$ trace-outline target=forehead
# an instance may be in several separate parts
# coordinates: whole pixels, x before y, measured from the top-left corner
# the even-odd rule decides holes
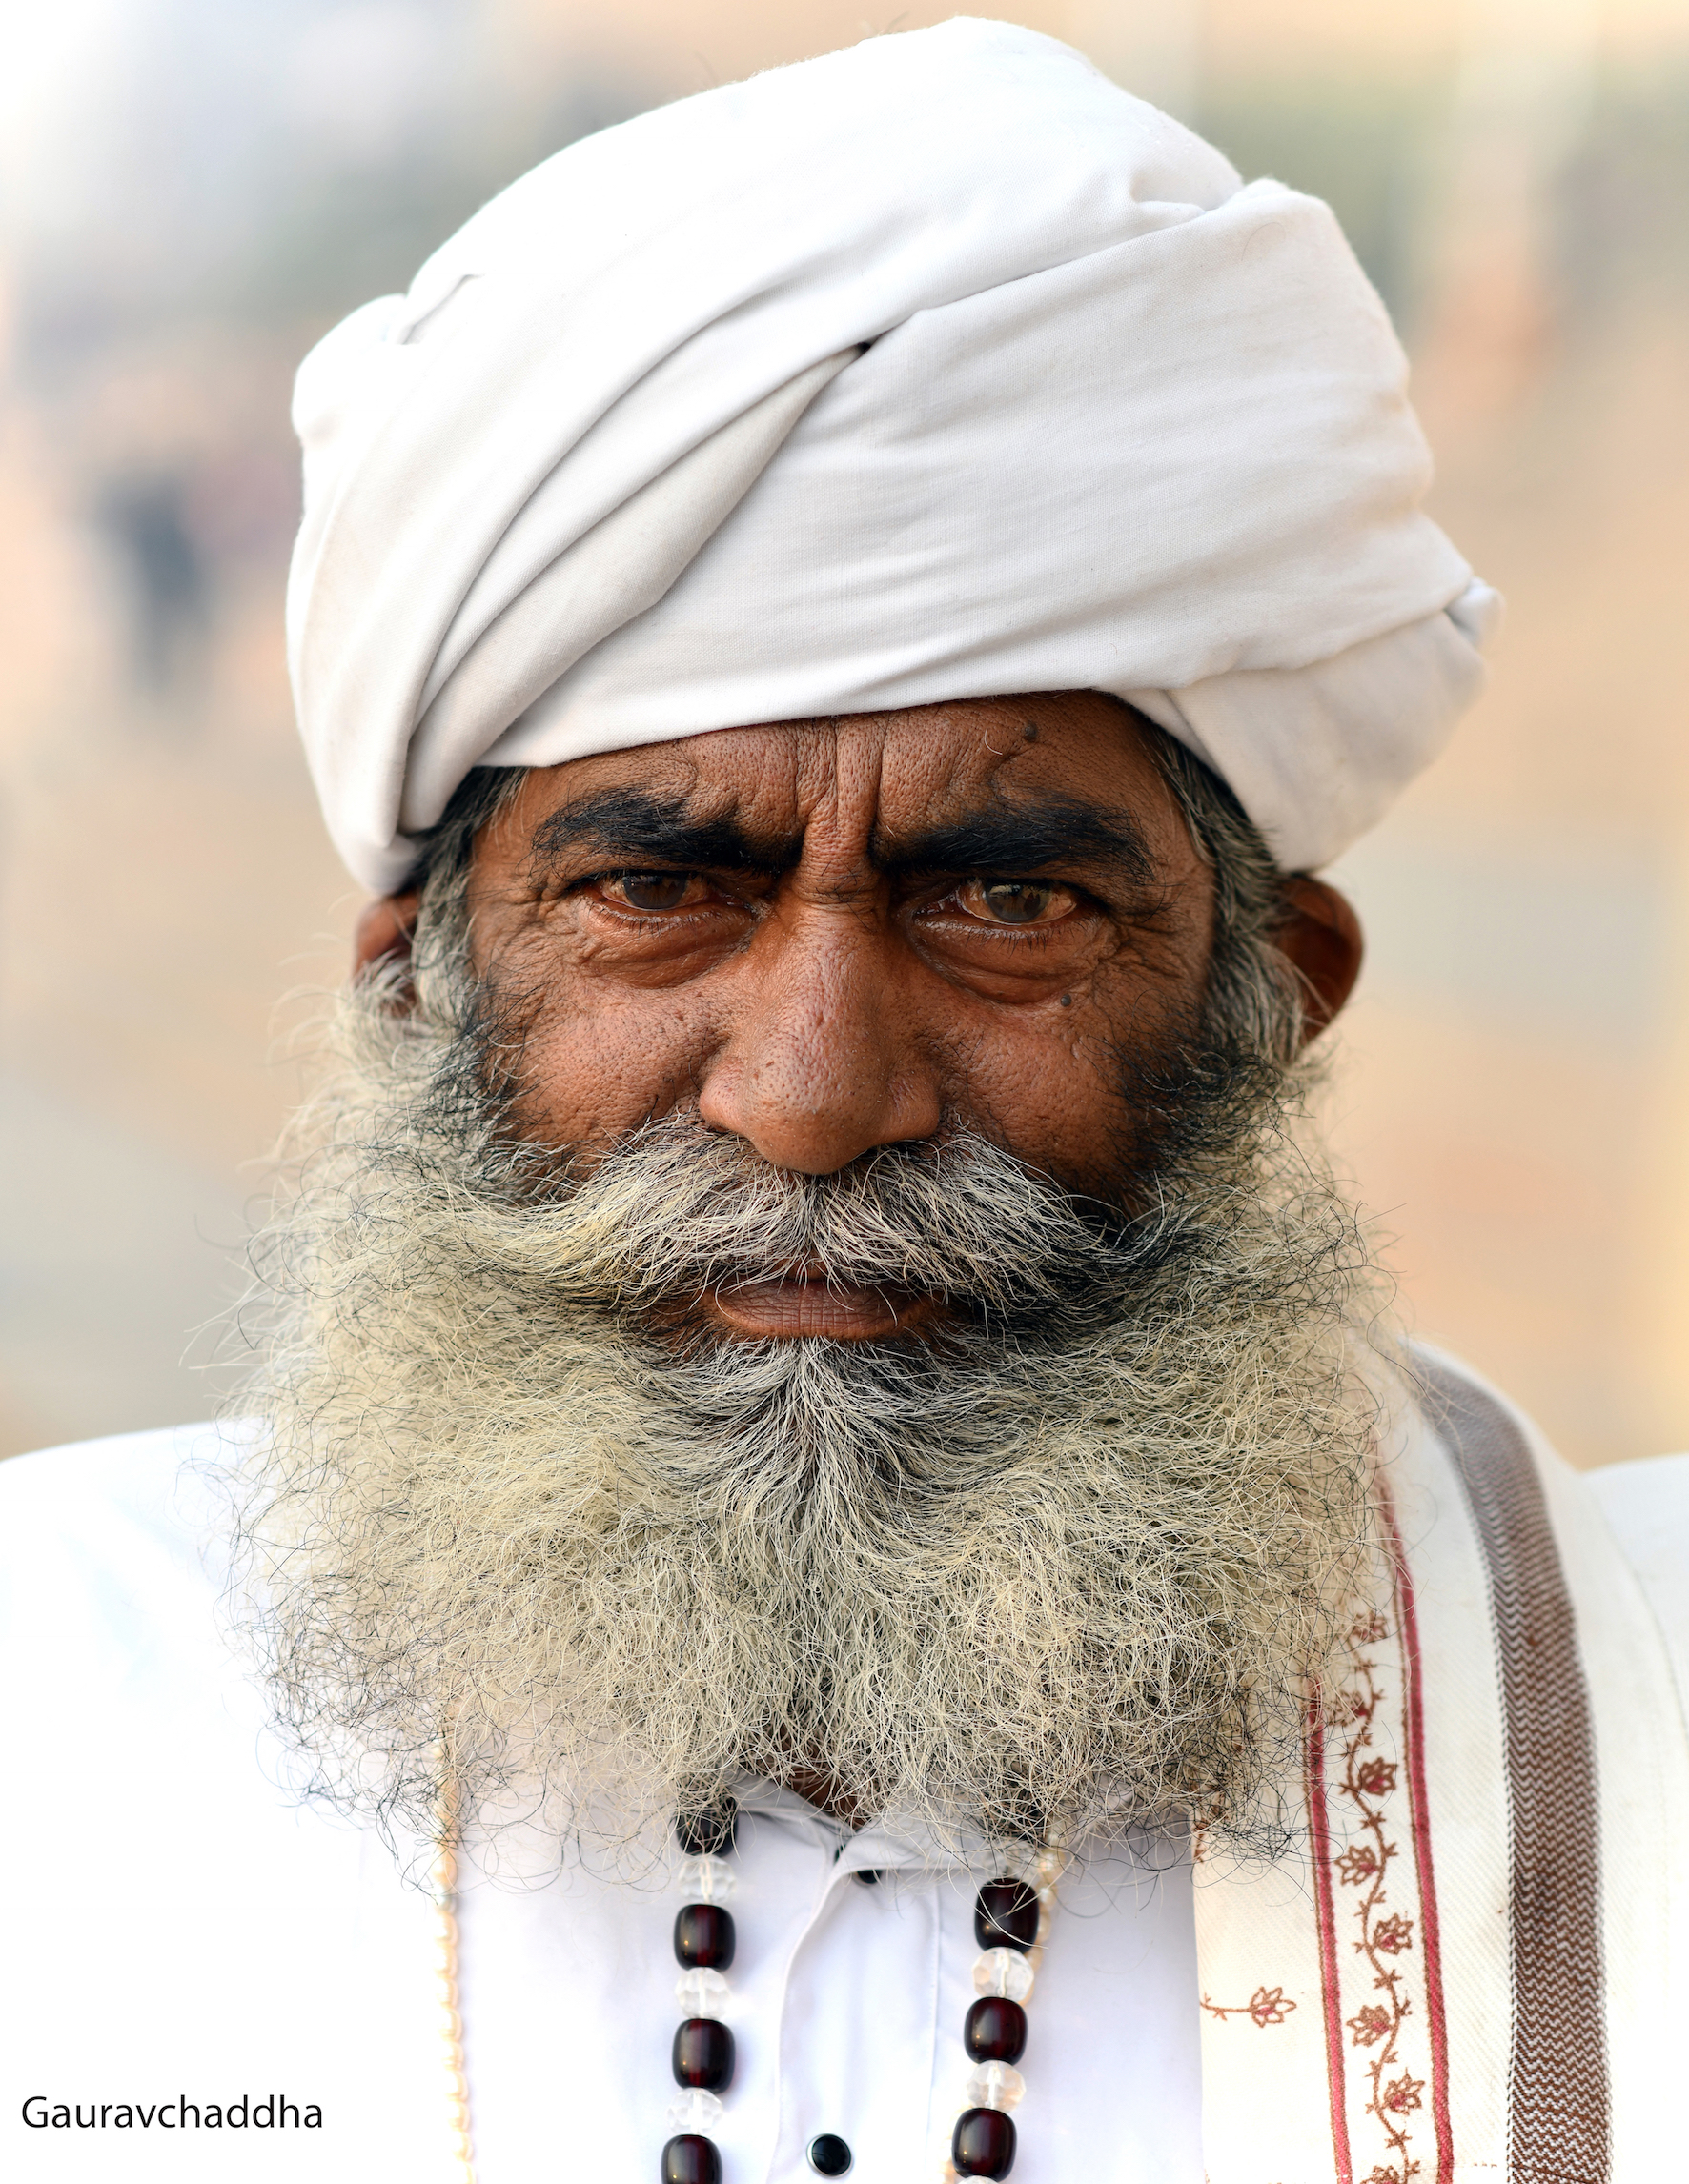
[[[1059,693],[965,700],[944,705],[720,730],[679,740],[593,756],[531,773],[498,831],[510,848],[551,813],[619,789],[635,789],[685,807],[693,819],[730,819],[750,834],[825,836],[860,841],[871,835],[907,838],[990,806],[1058,799],[1118,812],[1132,819],[1152,854],[1176,864],[1192,854],[1179,808],[1151,753],[1152,730],[1116,701],[1095,693]]]

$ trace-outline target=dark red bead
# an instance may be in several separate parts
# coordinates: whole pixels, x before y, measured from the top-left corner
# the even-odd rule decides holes
[[[719,1804],[703,1810],[678,1813],[673,1824],[676,1838],[683,1852],[690,1857],[721,1855],[732,1850],[736,1834],[738,1809],[736,1801],[728,1796]]]
[[[952,2162],[960,2174],[1000,2179],[1007,2176],[1012,2169],[1016,2149],[1015,2126],[1008,2115],[998,2110],[977,2108],[965,2111],[956,2123],[952,2140]]]
[[[1023,1881],[1004,1879],[986,1883],[979,1891],[974,1914],[974,1931],[981,1949],[1006,1946],[1023,1951],[1029,1951],[1038,1937],[1039,1907],[1034,1890]]]
[[[735,2041],[730,2027],[715,2019],[694,2018],[682,2022],[675,2034],[672,2056],[673,2076],[682,2088],[697,2088],[719,2093],[730,2084],[735,2068]]]
[[[720,2153],[714,2142],[702,2134],[688,2133],[672,2137],[663,2147],[661,2158],[661,2184],[722,2184],[722,2167]]]
[[[972,2004],[965,2019],[964,2039],[968,2055],[977,2062],[996,2061],[1016,2064],[1024,2053],[1028,2032],[1028,2019],[1022,2005],[1004,1997],[986,1996]]]
[[[682,1907],[677,1914],[674,1931],[674,1947],[678,1961],[685,1968],[699,1967],[725,1972],[733,1962],[736,1947],[736,1931],[732,1915],[722,1905],[694,1904]]]

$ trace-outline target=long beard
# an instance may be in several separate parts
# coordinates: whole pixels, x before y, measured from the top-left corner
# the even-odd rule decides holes
[[[263,1423],[241,1490],[248,1629],[313,1789],[398,1827],[426,1827],[446,1771],[477,1805],[520,1783],[561,1826],[635,1828],[649,1811],[706,1803],[737,1774],[824,1779],[844,1808],[1024,1839],[1058,1825],[1075,1836],[1177,1811],[1242,1838],[1272,1825],[1270,1786],[1367,1563],[1373,1288],[1351,1214],[1268,1101],[1240,1104],[1210,1072],[1211,1121],[1133,1217],[1084,1201],[967,1133],[876,1153],[833,1178],[783,1174],[683,1110],[576,1174],[501,1134],[463,1035],[389,1014],[368,994],[341,1004],[338,1080],[308,1119],[299,1184],[257,1246],[270,1325],[248,1408]],[[702,1329],[695,1306],[712,1287],[802,1267],[943,1297],[937,1330],[893,1343],[722,1342]]]

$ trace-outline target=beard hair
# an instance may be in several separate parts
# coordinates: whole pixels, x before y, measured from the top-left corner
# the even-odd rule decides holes
[[[1348,1205],[1294,1129],[1291,1074],[1210,1046],[1139,1099],[1170,1121],[1134,1211],[1086,1200],[967,1131],[878,1150],[832,1177],[784,1173],[684,1108],[575,1166],[514,1133],[497,1058],[511,1041],[463,981],[434,974],[409,1015],[376,981],[341,998],[330,1036],[336,1076],[300,1119],[293,1192],[256,1242],[259,1367],[240,1408],[260,1423],[237,1485],[238,1612],[308,1790],[405,1834],[437,1827],[444,1794],[483,1814],[517,1790],[557,1829],[630,1838],[653,1813],[708,1808],[738,1776],[824,1778],[841,1808],[1006,1840],[1096,1836],[1179,1815],[1247,1847],[1279,1839],[1275,1781],[1371,1561],[1368,1476],[1381,1385],[1372,1267]],[[818,1264],[836,1280],[940,1295],[946,1316],[914,1340],[724,1342],[700,1322],[697,1301],[722,1285]]]

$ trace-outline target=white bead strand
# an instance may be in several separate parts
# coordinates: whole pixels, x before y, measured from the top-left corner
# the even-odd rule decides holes
[[[440,2012],[440,2053],[446,2079],[446,2118],[453,2162],[462,2184],[476,2184],[468,2084],[465,2071],[458,1987],[458,1929],[457,1913],[458,1861],[454,1845],[456,1798],[449,1788],[442,1790],[438,1814],[435,1857],[430,1875],[435,1927],[434,1962],[436,1992]]]

